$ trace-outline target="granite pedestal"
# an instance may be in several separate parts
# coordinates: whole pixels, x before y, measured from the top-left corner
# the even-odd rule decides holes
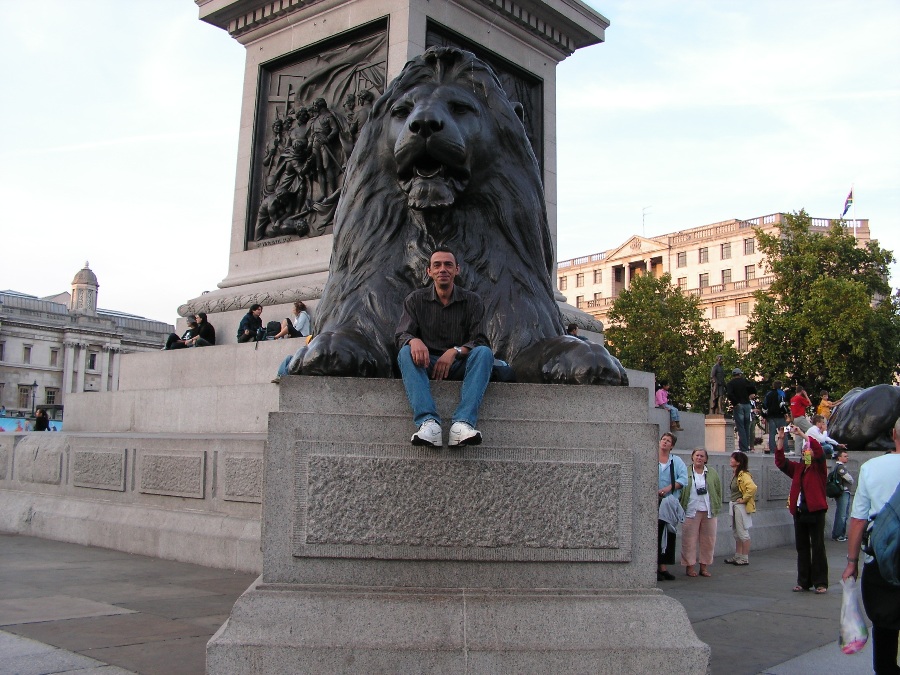
[[[263,574],[237,602],[228,621],[208,644],[208,673],[339,672],[653,672],[668,668],[690,673],[706,672],[710,650],[695,637],[683,608],[656,589],[656,427],[648,422],[645,389],[508,384],[490,384],[479,420],[485,443],[460,450],[417,448],[408,443],[414,428],[400,381],[291,377],[282,382],[279,412],[271,414],[266,451],[263,506]],[[459,383],[438,383],[434,387],[439,412],[448,419],[459,395]]]

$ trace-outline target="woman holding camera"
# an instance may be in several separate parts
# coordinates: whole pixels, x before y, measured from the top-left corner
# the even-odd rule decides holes
[[[714,469],[708,467],[708,452],[702,448],[695,448],[691,456],[692,465],[688,473],[687,484],[681,494],[681,504],[685,511],[681,559],[687,577],[698,577],[694,567],[698,560],[698,546],[699,548],[699,576],[710,577],[707,568],[713,561],[716,539],[717,518],[722,501],[722,489],[720,477]]]
[[[735,542],[735,555],[725,559],[726,563],[738,566],[744,566],[749,564],[750,537],[749,531],[752,526],[751,514],[755,512],[755,499],[757,488],[748,469],[748,455],[738,451],[731,453],[730,464],[733,470],[733,475],[730,485],[730,499],[729,510],[732,520],[732,529]]]

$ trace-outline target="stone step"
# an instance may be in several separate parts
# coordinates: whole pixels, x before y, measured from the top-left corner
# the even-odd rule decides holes
[[[480,419],[509,419],[624,423],[647,422],[649,413],[646,400],[646,390],[642,388],[506,383],[490,383],[480,409]],[[311,402],[316,410],[345,409],[349,400],[355,413],[405,417],[411,419],[409,403],[401,380],[288,376],[283,378],[280,388],[280,410],[301,412],[311,410]],[[432,391],[438,411],[448,421],[458,402],[461,388],[461,382],[432,382]]]
[[[478,451],[494,448],[596,449],[625,447],[623,439],[628,438],[632,444],[637,437],[651,455],[658,444],[657,427],[646,422],[569,421],[557,423],[496,415],[483,415],[478,422],[478,429],[482,432],[483,441]],[[277,421],[281,429],[289,425],[298,440],[313,438],[303,433],[305,429],[316,429],[316,439],[339,443],[408,444],[416,428],[408,412],[401,415],[394,414],[281,412],[270,415],[270,421]],[[449,414],[443,424],[443,439],[446,447],[450,427]]]

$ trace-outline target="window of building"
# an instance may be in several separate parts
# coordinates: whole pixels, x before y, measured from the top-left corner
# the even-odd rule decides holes
[[[594,284],[598,284],[602,283],[602,270],[598,269],[597,269],[593,271],[593,282]]]
[[[614,270],[614,278],[616,283],[622,283],[624,280],[624,267],[616,267]]]
[[[726,317],[726,310],[724,305],[719,306],[714,306],[712,313],[714,319],[718,319]]]
[[[721,244],[721,260],[731,259],[731,242]]]
[[[23,364],[31,364],[32,345],[24,345],[23,350]]]
[[[709,287],[709,273],[699,274],[699,288],[705,288]]]
[[[595,292],[594,295],[594,301],[597,301],[602,299],[602,292]]]
[[[23,409],[30,408],[31,404],[32,388],[30,385],[19,385],[18,390],[18,407]]]
[[[576,299],[576,308],[582,309],[584,306],[584,297],[583,295],[581,296],[577,296]]]
[[[565,276],[560,276],[559,279],[559,290],[563,291],[568,289],[567,288],[567,277]]]
[[[749,308],[750,304],[749,301],[741,301],[737,303],[737,311],[738,315],[749,315]]]
[[[682,290],[686,290],[687,288],[687,277],[679,277],[677,280],[677,284],[678,288]]]
[[[5,343],[1,342],[0,343],[0,361],[4,361],[4,349]]]
[[[744,239],[744,254],[746,255],[755,254],[755,240],[753,237]]]
[[[708,247],[703,247],[699,249],[699,263],[707,263],[709,258],[708,251]]]
[[[739,351],[744,352],[749,351],[749,331],[745,329],[738,331],[738,343],[737,347]]]
[[[687,252],[678,252],[677,255],[677,260],[676,265],[678,268],[687,267]]]
[[[722,285],[731,283],[732,279],[732,269],[726,269],[721,271]]]
[[[584,285],[585,277],[584,273],[578,273],[576,276],[576,287],[583,287]]]
[[[51,349],[50,354],[50,367],[54,367],[58,366],[59,350],[57,349]]]
[[[751,280],[755,279],[755,265],[749,265],[745,267],[745,280]]]
[[[96,370],[97,357],[97,353],[88,353],[87,368],[89,370]]]
[[[45,405],[53,405],[57,403],[58,399],[59,389],[53,388],[45,388]]]

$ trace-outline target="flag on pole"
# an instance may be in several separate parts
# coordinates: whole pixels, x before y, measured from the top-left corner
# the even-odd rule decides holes
[[[845,201],[844,208],[841,217],[842,218],[844,217],[850,208],[853,203],[853,192],[851,187],[851,190],[847,197]]]

